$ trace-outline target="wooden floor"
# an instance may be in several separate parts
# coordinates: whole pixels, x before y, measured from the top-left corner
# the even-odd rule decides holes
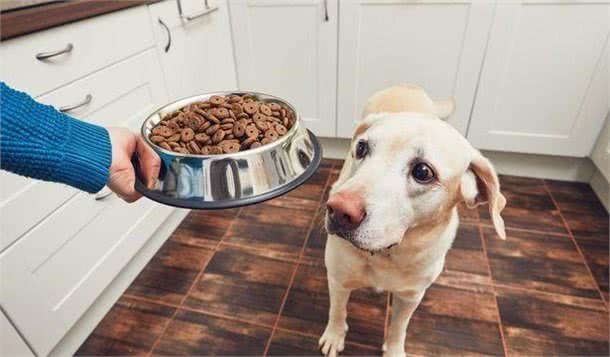
[[[325,325],[328,308],[327,286],[323,258],[325,238],[322,226],[323,205],[328,187],[336,179],[341,162],[326,160],[308,183],[287,195],[259,205],[222,211],[191,212],[76,353],[85,355],[318,355],[317,341]],[[526,355],[609,355],[608,328],[608,216],[589,186],[585,184],[503,176],[500,181],[509,203],[503,214],[506,223],[508,239],[502,242],[495,235],[485,208],[478,210],[461,210],[462,222],[454,245],[447,257],[445,271],[429,290],[413,317],[408,331],[407,352],[416,356],[445,354]],[[349,330],[344,355],[379,355],[388,321],[389,294],[363,290],[353,293],[348,308]]]

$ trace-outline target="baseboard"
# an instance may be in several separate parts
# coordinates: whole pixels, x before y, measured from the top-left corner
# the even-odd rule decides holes
[[[484,151],[483,154],[492,161],[497,171],[501,174],[561,180],[584,182],[589,182],[595,170],[594,166],[589,158],[578,158],[543,155],[513,153],[490,151]],[[340,159],[344,159],[349,151],[350,143],[350,139],[332,138],[319,138],[323,148],[325,158]]]
[[[189,210],[180,209],[176,209],[167,219],[123,269],[120,273],[96,300],[77,322],[68,332],[51,352],[50,355],[55,356],[69,356],[73,355],[124,292],[180,223],[188,214]]]
[[[351,140],[343,138],[332,138],[320,137],[319,139],[321,144],[323,148],[323,154],[324,158],[335,159],[344,159],[349,151],[350,144]]]
[[[589,158],[579,158],[555,156],[488,151],[483,151],[483,153],[494,165],[497,171],[502,174],[529,177],[581,182],[588,182],[593,174],[595,168],[592,162]]]
[[[591,179],[590,184],[596,194],[608,212],[610,212],[610,185],[602,173],[598,170],[596,170]]]

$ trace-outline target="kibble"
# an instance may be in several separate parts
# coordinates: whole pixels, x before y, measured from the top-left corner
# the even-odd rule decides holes
[[[207,155],[216,155],[226,153],[233,153],[263,146],[271,143],[286,135],[295,123],[296,117],[292,110],[280,103],[269,101],[260,101],[253,95],[240,95],[223,96],[215,95],[205,101],[195,102],[165,116],[151,131],[149,138],[153,143],[164,149],[184,154]]]

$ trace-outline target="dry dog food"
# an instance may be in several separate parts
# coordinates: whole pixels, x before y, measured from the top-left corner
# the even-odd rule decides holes
[[[295,114],[287,107],[281,103],[258,101],[255,96],[243,95],[233,95],[229,96],[212,96],[207,101],[195,102],[165,116],[151,131],[149,138],[155,144],[167,150],[185,154],[212,155],[242,151],[259,147],[274,142],[286,134],[295,123]]]

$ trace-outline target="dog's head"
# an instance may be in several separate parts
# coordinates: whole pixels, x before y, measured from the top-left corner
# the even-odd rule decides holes
[[[400,243],[410,230],[433,228],[447,223],[456,205],[462,201],[472,207],[487,201],[496,230],[501,238],[505,238],[504,225],[500,213],[507,202],[500,192],[498,178],[492,165],[479,151],[473,148],[461,134],[450,125],[439,119],[439,112],[411,111],[407,109],[385,110],[383,103],[388,98],[378,93],[372,97],[367,107],[375,106],[380,109],[368,113],[355,131],[348,156],[339,178],[332,188],[327,205],[327,230],[348,240],[359,248],[370,251],[378,251]],[[396,99],[396,93],[390,90],[391,98]],[[435,108],[433,101],[429,108]]]

